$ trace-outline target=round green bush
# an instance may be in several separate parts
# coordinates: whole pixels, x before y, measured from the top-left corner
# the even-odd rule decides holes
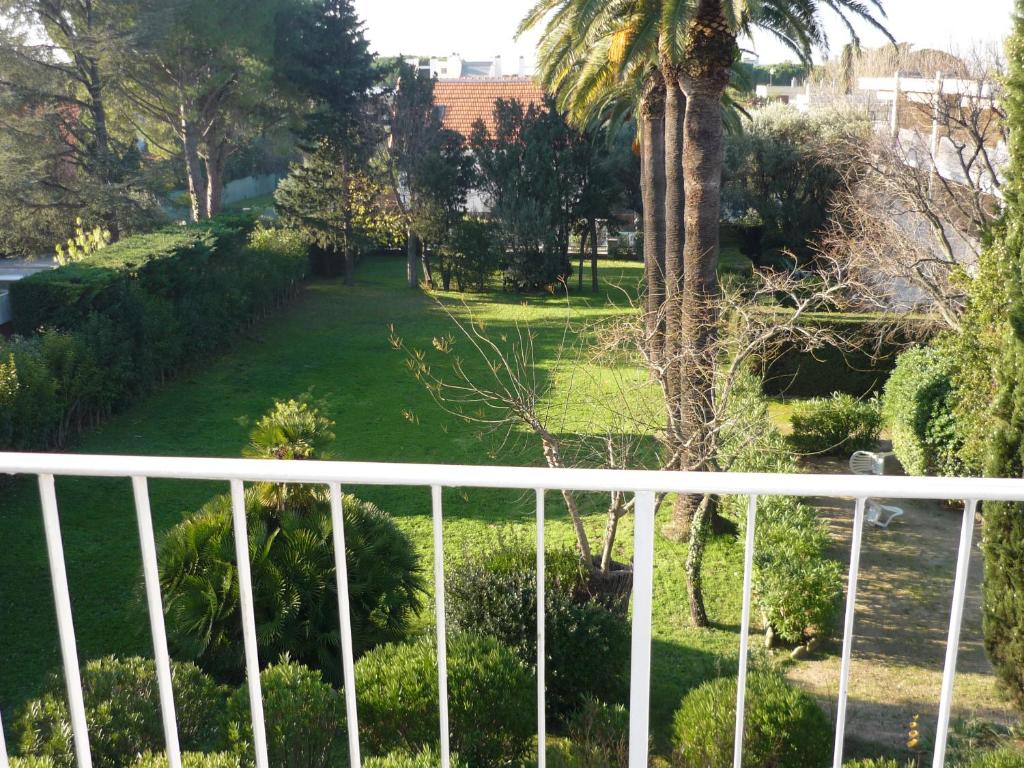
[[[546,702],[550,718],[562,720],[588,697],[616,702],[625,700],[631,630],[627,620],[587,597],[577,555],[569,549],[546,554],[545,624],[547,665]],[[527,667],[536,669],[536,551],[532,544],[514,540],[499,542],[449,567],[446,582],[446,607],[449,624],[454,630],[492,636],[514,650]]]
[[[470,768],[519,765],[529,750],[536,728],[534,684],[528,670],[513,651],[492,638],[452,635],[447,644],[450,737],[452,751],[458,753]],[[438,670],[435,644],[427,637],[413,643],[385,645],[368,652],[356,663],[356,686],[359,696],[361,737],[368,753],[385,754],[397,750],[416,751],[426,746],[436,746],[439,739]]]
[[[181,754],[182,762],[182,768],[241,768],[241,763],[238,756],[229,752],[202,753],[196,752],[186,752]],[[131,768],[167,768],[168,763],[166,754],[147,752],[141,756],[135,762],[131,764]]]
[[[415,754],[402,750],[393,752],[383,757],[369,757],[363,760],[362,764],[363,768],[437,768],[440,764],[440,759],[436,751],[429,747],[425,747]],[[463,764],[456,755],[450,755],[450,768],[463,768]]]
[[[339,756],[347,756],[344,701],[337,692],[324,682],[319,673],[303,665],[291,661],[285,657],[279,663],[267,666],[260,675],[269,762],[277,768],[326,768],[336,763]],[[227,707],[230,719],[229,734],[235,754],[245,760],[253,756],[250,703],[247,686],[243,685],[231,697]]]
[[[826,398],[816,398],[795,402],[791,417],[792,433],[789,439],[792,446],[800,454],[848,454],[858,450],[871,450],[875,448],[879,439],[882,423],[880,404],[876,398],[864,400],[856,398],[851,395],[837,392]]]
[[[832,751],[832,729],[825,714],[810,696],[788,685],[775,673],[755,671],[747,677],[743,766],[750,768],[819,768],[830,760]],[[737,678],[731,677],[708,681],[686,695],[673,720],[672,735],[676,767],[681,768],[726,768],[732,765],[734,740]]]
[[[256,620],[260,658],[275,659],[286,653],[299,662],[320,670],[331,683],[341,685],[340,631],[331,516],[328,503],[320,493],[267,493],[265,486],[248,487],[245,496]],[[230,496],[218,496],[171,530],[160,546],[160,576],[169,618],[168,625],[173,650],[222,679],[239,682],[244,678],[244,648],[239,607]],[[354,649],[357,655],[379,644],[404,638],[411,616],[420,609],[423,585],[419,559],[411,542],[389,516],[371,504],[348,495],[344,499],[345,537]],[[284,508],[277,504],[287,498]]]
[[[900,355],[893,373],[885,385],[882,401],[882,413],[891,433],[894,452],[908,474],[917,475],[939,474],[944,475],[956,474],[960,466],[958,453],[961,441],[957,433],[955,415],[955,394],[953,384],[955,362],[941,346],[913,348]]]
[[[136,755],[163,748],[164,736],[154,662],[139,657],[119,658],[111,656],[87,662],[82,669],[82,683],[93,763],[98,768],[121,768]],[[180,745],[186,750],[215,751],[226,746],[226,689],[218,685],[193,664],[172,662],[172,676]],[[66,704],[63,678],[53,675],[43,696],[29,702],[14,726],[22,755],[50,758],[58,768],[70,768],[75,764],[72,731]]]

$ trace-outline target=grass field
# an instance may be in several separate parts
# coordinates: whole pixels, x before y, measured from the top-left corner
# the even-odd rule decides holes
[[[412,347],[429,348],[433,338],[450,332],[451,321],[430,296],[403,288],[404,262],[386,258],[362,265],[355,286],[313,281],[298,300],[222,356],[203,364],[128,408],[80,441],[75,451],[122,454],[238,456],[246,442],[248,425],[280,398],[295,397],[311,389],[337,424],[333,458],[348,460],[536,464],[540,454],[525,437],[504,443],[501,435],[480,435],[474,428],[441,412],[406,369],[403,356],[388,345],[389,323]],[[79,650],[83,660],[109,653],[151,654],[143,597],[136,525],[128,480],[63,479],[57,487]],[[655,746],[664,751],[668,722],[683,693],[701,680],[734,670],[738,644],[741,556],[731,539],[713,540],[708,552],[705,582],[713,629],[689,629],[682,567],[686,549],[658,536],[656,547],[654,642],[652,696]],[[60,671],[58,643],[37,493],[35,483],[23,477],[4,489],[0,512],[0,637],[5,653],[0,669],[0,709],[7,729],[22,703],[40,690],[48,673]],[[555,399],[570,382],[558,352],[568,311],[575,325],[624,312],[640,278],[640,264],[604,261],[602,292],[571,297],[489,294],[443,297],[457,314],[474,313],[495,334],[513,331],[516,323],[528,322],[536,337],[538,371],[552,383]],[[532,533],[532,499],[518,493],[450,491],[445,494],[445,556],[457,556],[507,525]],[[393,514],[419,545],[428,574],[431,562],[428,489],[351,489]],[[226,486],[153,480],[150,490],[158,535]],[[550,499],[548,539],[552,546],[572,544],[563,508]],[[601,393],[595,390],[586,400],[594,412],[570,413],[567,423],[600,419]],[[627,519],[621,530],[616,560],[629,561],[632,527]],[[603,515],[596,513],[587,520],[595,539],[603,524]],[[421,618],[424,628],[433,619],[428,603]],[[588,379],[600,386],[602,371]]]

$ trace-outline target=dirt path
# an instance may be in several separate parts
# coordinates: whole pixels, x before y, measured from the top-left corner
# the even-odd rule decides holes
[[[885,530],[865,525],[861,562],[847,720],[847,746],[856,753],[870,744],[889,750],[903,748],[907,725],[913,715],[920,714],[922,735],[930,745],[937,716],[963,508],[936,502],[897,502],[906,513]],[[976,530],[954,692],[953,719],[979,717],[1009,725],[1015,721],[1013,710],[996,689],[994,677],[983,647],[981,624],[981,563],[980,529]],[[839,636],[809,660],[791,666],[787,677],[815,693],[833,713],[837,701],[842,624],[834,632]],[[834,557],[848,564],[852,531],[853,500],[812,499],[828,521],[835,544]],[[846,467],[838,462],[816,462],[814,471],[842,472]]]

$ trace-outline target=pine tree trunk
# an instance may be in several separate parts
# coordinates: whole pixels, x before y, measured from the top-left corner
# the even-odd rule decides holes
[[[90,60],[88,65],[89,81],[87,88],[94,122],[95,148],[95,155],[101,170],[101,177],[105,184],[113,184],[116,180],[116,172],[109,148],[109,132],[105,104],[102,97],[103,88],[98,66],[94,60]],[[120,226],[115,212],[111,211],[104,216],[104,226],[109,230],[111,243],[120,240]]]
[[[420,241],[420,258],[423,280],[427,288],[432,290],[435,287],[432,274],[432,270],[427,249],[426,244]]]
[[[589,228],[584,228],[580,237],[579,256],[578,275],[577,286],[578,292],[583,292],[584,255],[589,232]]]
[[[343,278],[344,284],[350,286],[354,284],[354,256],[351,244],[351,236],[346,232],[343,247]]]
[[[222,204],[224,177],[224,172],[227,156],[227,146],[223,140],[218,139],[205,146],[204,160],[207,180],[205,214],[207,218],[212,218],[221,212]]]
[[[407,277],[408,287],[414,288],[418,287],[417,270],[419,240],[416,234],[411,229],[407,231]]]
[[[198,139],[197,130],[193,122],[187,117],[186,109],[184,105],[180,106],[181,121],[179,134],[182,141],[189,195],[190,199],[190,217],[193,222],[199,221],[203,216],[206,204],[206,188],[198,150]]]
[[[591,237],[591,284],[592,292],[596,294],[599,290],[598,269],[598,252],[599,246],[598,242],[597,219],[591,219],[590,225]]]
[[[646,94],[641,109],[641,192],[643,211],[643,251],[646,292],[644,307],[645,315],[645,330],[649,348],[648,355],[657,364],[661,360],[664,344],[664,320],[662,312],[665,295],[665,165],[664,82],[659,73]]]

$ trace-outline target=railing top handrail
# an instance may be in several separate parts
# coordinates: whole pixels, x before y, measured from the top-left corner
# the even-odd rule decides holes
[[[107,477],[134,477],[206,480],[232,480],[307,483],[337,482],[352,485],[391,485],[604,491],[638,491],[703,493],[923,499],[959,499],[1024,501],[1024,479],[918,477],[829,474],[763,474],[594,469],[324,461],[282,461],[257,459],[190,457],[149,457],[139,456],[0,452],[0,474],[40,474]]]

